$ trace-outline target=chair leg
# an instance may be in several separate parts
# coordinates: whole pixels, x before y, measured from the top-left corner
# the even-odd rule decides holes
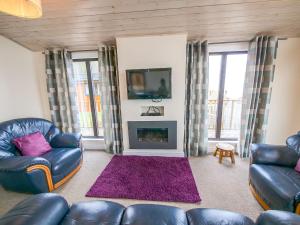
[[[235,163],[235,161],[234,152],[231,152],[231,160],[234,165]]]
[[[213,155],[216,156],[219,151],[219,149],[217,147]]]
[[[222,163],[223,156],[223,152],[221,151],[219,151],[219,163]]]

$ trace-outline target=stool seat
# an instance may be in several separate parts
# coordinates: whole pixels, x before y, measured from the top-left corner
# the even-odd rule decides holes
[[[216,144],[216,148],[218,148],[224,150],[234,150],[234,146],[230,144],[224,143],[218,143]]]

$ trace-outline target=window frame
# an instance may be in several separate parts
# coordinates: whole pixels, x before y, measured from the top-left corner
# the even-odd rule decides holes
[[[211,141],[238,141],[238,137],[236,138],[221,138],[222,123],[223,109],[224,94],[225,88],[226,75],[227,61],[227,56],[229,55],[248,54],[248,51],[243,50],[240,51],[221,51],[211,52],[210,51],[209,56],[214,55],[220,55],[221,57],[221,64],[220,73],[219,88],[218,92],[217,109],[216,122],[215,137],[213,138],[208,138],[210,142]]]
[[[98,132],[98,122],[96,114],[96,108],[95,104],[94,91],[92,79],[90,63],[93,61],[94,61],[98,62],[98,58],[81,58],[79,59],[72,59],[73,62],[85,62],[86,69],[87,75],[87,80],[89,93],[91,112],[92,116],[93,130],[93,136],[82,136],[85,138],[89,138],[96,139],[103,138],[103,136],[100,136]]]

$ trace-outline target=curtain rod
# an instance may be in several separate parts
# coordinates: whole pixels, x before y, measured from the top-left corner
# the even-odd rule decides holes
[[[236,41],[220,42],[208,42],[209,45],[227,44],[243,43],[247,43],[251,41],[249,40],[239,40],[241,41]],[[82,52],[93,51],[97,51],[100,49],[87,49],[83,50],[70,50],[68,51],[75,52]],[[278,38],[278,40],[286,40],[289,38],[284,37],[280,37],[282,38]],[[45,51],[41,52],[44,54],[45,54]],[[193,40],[188,40],[191,41]]]
[[[100,48],[90,49],[76,50],[74,50],[66,48],[60,48],[62,49],[66,49],[67,51],[74,52],[82,52],[97,51],[98,53],[99,49]],[[44,54],[45,52],[45,50],[41,52]]]
[[[75,52],[84,52],[93,51],[97,51],[100,49],[88,49],[84,50],[70,50],[68,51]],[[67,50],[68,50],[68,49],[67,48]]]
[[[225,44],[229,44],[242,43],[248,43],[252,40],[242,40],[238,41],[234,41],[222,42],[208,42],[209,45]],[[278,40],[286,40],[289,38],[283,37],[282,38],[278,38]]]
[[[89,49],[81,50],[77,50],[65,49],[71,52],[86,52],[93,51],[97,51],[100,49]],[[41,54],[45,54],[45,50],[41,52],[43,53]]]

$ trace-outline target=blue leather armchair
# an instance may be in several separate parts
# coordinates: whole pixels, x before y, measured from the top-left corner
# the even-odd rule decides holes
[[[296,172],[294,169],[300,156],[300,131],[298,134],[288,137],[285,146],[281,146],[261,144],[253,144],[251,151],[251,162],[249,174],[250,189],[258,201],[264,209],[273,209],[294,212],[300,215],[300,173]]]
[[[70,207],[64,198],[56,194],[50,193],[32,196],[19,203],[0,218],[0,225],[11,225],[15,224],[22,225],[77,225],[81,224],[88,225],[102,224],[113,225],[161,225],[165,224],[172,225],[260,225],[300,225],[300,216],[293,213],[273,210],[262,213],[255,222],[243,215],[233,212],[218,209],[200,208],[191,209],[186,212],[183,209],[171,206],[148,204],[138,204],[125,207],[117,203],[108,201],[92,201],[75,203]]]
[[[52,122],[43,119],[33,118],[26,118],[24,119],[16,119],[0,123],[0,183],[5,189],[20,192],[38,193],[49,192],[57,188],[61,185],[79,170],[82,161],[81,134],[62,133],[56,128]],[[12,139],[28,134],[33,133],[38,131],[41,132],[52,147],[51,151],[39,157],[21,156],[18,150],[12,142]]]

